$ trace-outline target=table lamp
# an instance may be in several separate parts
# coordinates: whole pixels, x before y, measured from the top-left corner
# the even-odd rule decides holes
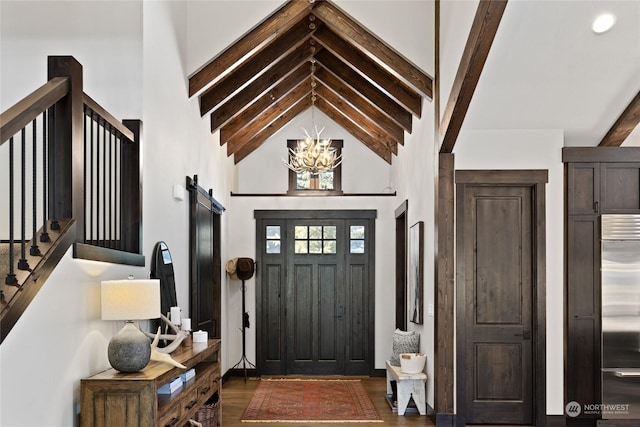
[[[113,280],[101,282],[101,298],[102,320],[125,320],[125,325],[110,341],[108,347],[108,359],[112,367],[121,372],[136,372],[141,370],[149,363],[151,352],[150,340],[142,332],[133,321],[160,318],[160,289],[159,280],[131,280]]]

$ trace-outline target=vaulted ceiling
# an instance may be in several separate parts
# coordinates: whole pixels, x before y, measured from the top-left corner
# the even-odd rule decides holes
[[[199,96],[201,116],[210,115],[211,132],[220,131],[220,143],[227,146],[227,154],[237,163],[248,156],[273,134],[313,105],[390,164],[399,144],[404,144],[404,131],[411,133],[413,116],[420,118],[423,98],[432,99],[432,78],[329,0],[290,0],[189,77],[189,96]]]

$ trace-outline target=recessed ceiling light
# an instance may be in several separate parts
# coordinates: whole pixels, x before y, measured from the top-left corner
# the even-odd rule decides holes
[[[595,33],[600,34],[605,32],[612,28],[615,23],[616,19],[614,15],[609,13],[605,13],[600,15],[594,20],[592,25],[592,29]]]

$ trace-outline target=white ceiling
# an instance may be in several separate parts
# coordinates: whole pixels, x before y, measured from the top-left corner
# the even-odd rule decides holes
[[[613,1],[591,0],[510,0],[508,4],[464,123],[463,129],[564,129],[566,146],[596,146],[640,89],[640,0]],[[591,30],[592,20],[601,12],[613,12],[617,19],[614,27],[606,33],[598,35]],[[640,145],[639,126],[622,146]]]

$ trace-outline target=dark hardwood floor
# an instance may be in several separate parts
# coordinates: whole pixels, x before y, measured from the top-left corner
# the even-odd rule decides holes
[[[242,427],[263,425],[273,427],[275,423],[242,423],[240,419],[255,390],[259,383],[259,379],[251,378],[246,381],[241,377],[232,377],[224,383],[222,390],[222,426],[227,427],[242,426]],[[374,404],[384,423],[369,423],[373,426],[430,426],[434,425],[427,416],[421,416],[414,412],[400,417],[392,412],[384,397],[386,390],[386,378],[377,378],[361,377],[362,383]],[[333,425],[326,423],[287,423],[286,427],[306,427],[314,425],[329,426]],[[349,423],[355,426],[364,426],[368,423]],[[350,425],[343,423],[336,423],[337,426]]]

